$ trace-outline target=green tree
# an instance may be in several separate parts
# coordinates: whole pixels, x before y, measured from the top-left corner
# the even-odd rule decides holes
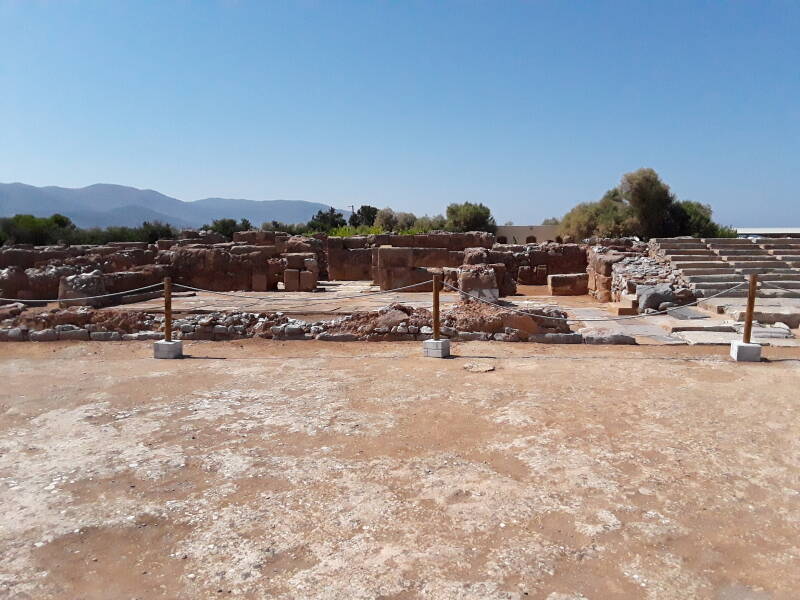
[[[389,207],[378,210],[374,221],[374,225],[382,230],[387,232],[396,230],[398,225],[396,213]]]
[[[237,232],[237,223],[235,219],[229,218],[215,219],[211,225],[204,225],[203,229],[212,231],[221,235],[227,238],[232,238],[233,233]]]
[[[552,226],[559,225],[560,222],[558,218],[552,217],[550,218],[546,218],[542,221],[541,225],[546,226]]]
[[[446,226],[446,218],[442,215],[435,215],[432,217],[426,215],[416,219],[413,228],[414,231],[420,233],[425,233],[431,231],[445,230]]]
[[[366,226],[370,227],[374,225],[376,216],[378,212],[378,208],[368,205],[362,205],[358,210],[350,215],[348,222],[349,225],[353,227]]]
[[[640,169],[623,176],[619,186],[608,191],[599,202],[578,204],[561,219],[560,232],[578,239],[583,239],[594,236],[605,237],[636,236],[647,238],[689,235],[700,237],[716,237],[735,236],[735,230],[713,223],[711,206],[691,201],[679,201],[653,169]]]
[[[640,235],[646,238],[662,236],[670,236],[679,235],[685,225],[682,212],[674,207],[675,196],[654,170],[650,168],[643,168],[623,175],[619,188],[622,199],[630,205],[638,223]]]
[[[231,239],[235,232],[251,230],[252,226],[248,219],[244,218],[237,223],[235,219],[229,218],[215,219],[211,225],[203,225],[201,229],[213,231],[229,239]]]
[[[460,232],[473,231],[483,231],[492,232],[496,231],[496,223],[492,216],[489,208],[482,204],[475,204],[468,202],[460,204],[454,203],[449,205],[446,210],[447,222],[447,228],[452,231]]]
[[[325,211],[320,210],[317,213],[308,224],[308,228],[311,230],[321,232],[328,232],[335,228],[346,226],[346,222],[343,216],[332,207]]]
[[[142,223],[141,229],[143,240],[149,243],[154,243],[160,239],[170,239],[176,237],[177,233],[170,225],[158,221],[150,222],[146,221]]]
[[[395,214],[397,222],[396,226],[399,231],[406,231],[412,229],[415,225],[417,218],[413,213],[407,212],[397,212]]]

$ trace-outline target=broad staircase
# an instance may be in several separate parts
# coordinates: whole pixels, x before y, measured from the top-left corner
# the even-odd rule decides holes
[[[755,273],[760,276],[759,295],[773,297],[800,297],[800,238],[763,238],[757,239],[735,238],[654,238],[651,242],[651,255],[662,260],[669,261],[673,269],[678,272],[686,285],[699,297],[708,297],[727,290],[738,283],[746,282],[748,274]],[[746,285],[721,295],[725,297],[742,297],[747,295]],[[771,286],[779,286],[788,292]]]

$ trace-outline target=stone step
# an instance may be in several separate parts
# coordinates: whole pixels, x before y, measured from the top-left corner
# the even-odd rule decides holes
[[[796,249],[779,249],[769,250],[770,254],[778,256],[800,256],[800,246]]]
[[[759,238],[755,240],[755,244],[764,245],[771,245],[775,247],[782,245],[796,246],[800,246],[800,238]]]
[[[610,310],[614,316],[632,316],[638,314],[638,308],[624,305],[619,303],[610,303],[608,306]]]
[[[719,293],[723,290],[711,288],[694,288],[693,291],[698,298],[700,297],[707,298],[711,296],[734,298],[743,297],[747,297],[748,293],[747,285],[743,287],[731,290],[723,294]],[[715,295],[720,294],[719,296]]]
[[[726,246],[752,244],[754,243],[751,240],[746,238],[702,238],[702,241],[707,244],[711,247],[718,246]]]
[[[760,268],[765,269],[778,269],[789,268],[788,264],[782,261],[776,259],[773,261],[729,261],[729,264],[738,270],[747,268],[748,269]]]
[[[723,256],[769,256],[770,254],[768,251],[757,247],[753,248],[743,248],[737,247],[733,250],[728,248],[715,250],[716,255]]]
[[[730,274],[704,275],[688,275],[683,277],[687,282],[692,283],[715,282],[727,282],[733,284],[746,280],[745,276],[735,273]]]
[[[651,242],[661,245],[664,244],[702,244],[703,242],[698,238],[694,238],[688,237],[686,238],[652,238]]]
[[[678,255],[666,254],[665,257],[673,262],[700,261],[717,261],[718,257],[712,254],[710,255]]]
[[[702,268],[689,268],[685,267],[678,270],[684,277],[696,275],[728,275],[737,274],[737,271],[731,267],[727,266],[721,268],[708,267]]]
[[[697,297],[707,298],[714,296],[724,298],[746,298],[749,293],[747,286],[720,294],[721,290],[717,290],[708,288],[695,288],[693,291]],[[757,298],[787,298],[796,297],[798,293],[790,291],[786,292],[781,290],[765,288],[759,288],[757,292]]]
[[[704,247],[698,248],[676,249],[661,249],[661,254],[668,256],[681,256],[685,255],[694,256],[717,256],[714,252]]]
[[[743,274],[747,275],[755,273],[756,274],[772,275],[779,274],[796,274],[797,271],[790,268],[755,267],[751,264],[746,267],[737,268],[736,271]]]
[[[791,250],[796,249],[800,249],[800,239],[795,243],[780,243],[776,244],[768,243],[762,243],[758,245],[763,248],[768,250],[785,249]]]
[[[742,255],[726,256],[720,257],[729,262],[766,262],[779,261],[775,256],[767,254],[762,255]]]
[[[763,284],[773,284],[779,287],[787,289],[795,289],[800,290],[800,277],[796,280],[780,280],[768,279],[769,276],[765,276],[764,278],[759,281]]]
[[[800,280],[800,271],[789,269],[781,269],[782,272],[770,271],[759,277],[759,280],[785,281]]]
[[[730,263],[721,260],[719,261],[672,261],[672,265],[674,269],[693,268],[732,268]]]
[[[746,284],[744,277],[740,281],[736,281],[730,282],[731,281],[719,282],[703,282],[691,283],[690,286],[693,289],[706,289],[719,291],[732,288],[738,284]]]

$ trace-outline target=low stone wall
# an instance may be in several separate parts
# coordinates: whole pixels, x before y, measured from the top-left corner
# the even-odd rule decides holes
[[[258,337],[282,340],[363,341],[420,341],[432,338],[432,318],[429,310],[393,304],[378,311],[359,313],[329,320],[310,322],[290,319],[282,313],[221,312],[181,316],[173,321],[173,339],[219,341]],[[6,308],[0,327],[0,341],[123,341],[163,339],[164,315],[132,311],[96,310],[87,307],[44,310],[26,309],[22,306]],[[514,311],[504,310],[502,306],[493,307],[474,301],[465,301],[442,312],[441,336],[457,341],[488,340],[512,342],[583,343],[582,336],[571,331],[564,319],[566,314],[558,308],[546,306]]]

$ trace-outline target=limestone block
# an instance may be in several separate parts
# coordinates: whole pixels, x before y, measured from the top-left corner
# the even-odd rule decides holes
[[[300,287],[300,281],[299,279],[300,271],[296,269],[286,269],[284,272],[284,283],[285,291],[290,292],[294,292],[299,291]]]
[[[584,295],[588,293],[588,273],[574,273],[572,274],[558,274],[548,275],[547,280],[550,294],[554,296],[565,295]]]
[[[300,291],[310,292],[316,289],[317,283],[317,278],[315,273],[311,271],[299,271],[299,287]]]

